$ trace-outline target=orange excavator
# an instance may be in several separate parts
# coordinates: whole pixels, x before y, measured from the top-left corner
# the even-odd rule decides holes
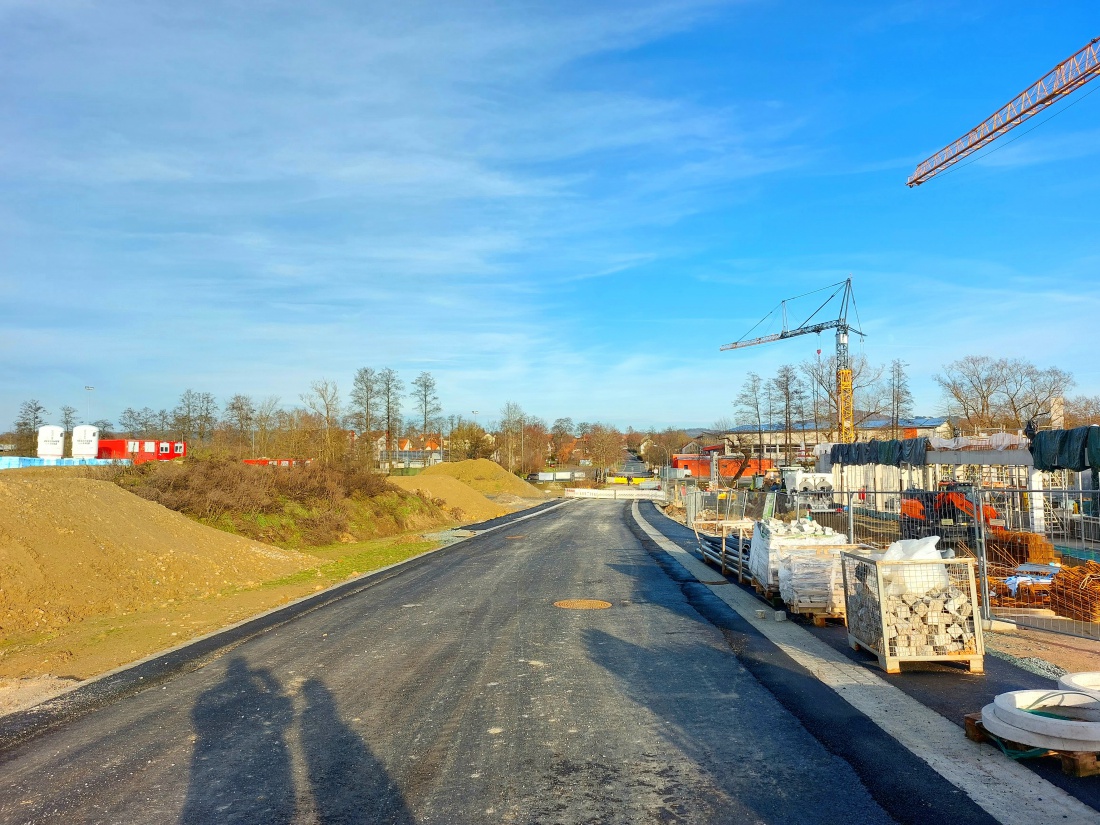
[[[970,485],[946,482],[938,492],[912,489],[904,492],[901,501],[900,526],[902,539],[919,538],[934,535],[940,536],[946,543],[965,544],[972,550],[977,547],[977,507],[969,496],[973,489]],[[1053,545],[1046,537],[1036,533],[1005,530],[995,507],[983,504],[980,508],[989,558],[1007,564],[1036,563],[1049,563],[1055,559]]]

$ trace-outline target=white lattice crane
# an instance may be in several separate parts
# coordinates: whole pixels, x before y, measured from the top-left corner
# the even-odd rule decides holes
[[[781,332],[747,340],[742,339],[721,347],[722,351],[748,347],[811,333],[820,333],[828,329],[836,329],[836,384],[839,442],[850,443],[855,441],[853,380],[849,348],[849,333],[853,332],[863,337],[864,333],[850,326],[847,319],[849,305],[854,304],[850,277],[844,281],[801,296],[783,301],[749,331],[746,336],[777,311],[781,311],[783,327]],[[787,315],[787,302],[830,289],[834,291],[805,321],[793,328],[789,326]],[[839,305],[838,316],[833,320],[813,322],[812,320],[837,298]]]

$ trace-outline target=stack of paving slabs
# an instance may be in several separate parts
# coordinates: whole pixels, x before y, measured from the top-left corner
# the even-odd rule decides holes
[[[787,523],[774,519],[755,522],[750,546],[749,565],[751,576],[763,589],[776,590],[779,586],[780,556],[797,554],[802,550],[812,556],[817,549],[841,547],[847,545],[847,536],[808,519]]]
[[[779,590],[783,601],[796,612],[812,612],[835,616],[843,616],[845,611],[843,581],[841,570],[839,548],[814,548],[808,553],[804,547],[793,552],[789,549],[781,552],[778,573]]]
[[[977,597],[972,559],[919,559],[910,554],[892,558],[861,556],[845,552],[842,561],[849,639],[853,647],[866,649],[876,654],[882,667],[889,672],[898,672],[901,661],[955,660],[968,662],[971,672],[982,672],[984,650],[980,623],[977,619]]]
[[[1051,581],[1049,593],[1050,607],[1057,614],[1080,622],[1100,623],[1100,563],[1090,561],[1083,565],[1063,568]]]

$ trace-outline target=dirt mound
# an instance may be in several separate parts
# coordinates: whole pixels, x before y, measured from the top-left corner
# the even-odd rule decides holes
[[[547,497],[543,491],[510,473],[498,464],[488,459],[475,459],[452,463],[441,463],[425,469],[418,477],[433,476],[448,476],[464,483],[486,496],[509,494],[523,498],[532,498],[541,499]]]
[[[396,476],[389,479],[391,483],[411,492],[422,490],[428,498],[444,500],[446,509],[462,511],[455,514],[457,521],[474,522],[491,519],[507,514],[510,510],[500,504],[491,501],[471,486],[447,475],[425,473],[414,476]]]
[[[316,558],[220,532],[125,491],[113,483],[86,478],[28,474],[12,470],[0,473],[0,639],[19,633],[51,630],[93,616],[114,615],[212,594],[231,586],[256,583],[316,566]]]

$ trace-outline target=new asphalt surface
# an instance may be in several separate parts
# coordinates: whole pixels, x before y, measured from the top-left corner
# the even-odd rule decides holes
[[[641,533],[624,502],[577,501],[497,529],[236,629],[226,636],[175,652],[0,725],[0,822],[632,823],[637,822],[993,822],[969,799],[786,658]],[[570,598],[610,602],[607,609],[564,609],[553,604]]]

